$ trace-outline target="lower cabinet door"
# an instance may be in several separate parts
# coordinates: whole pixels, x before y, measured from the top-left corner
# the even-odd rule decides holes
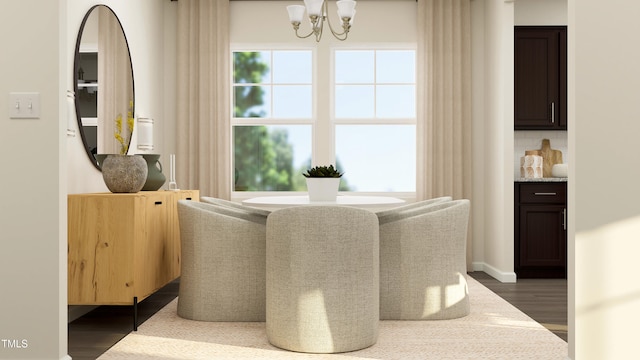
[[[566,208],[562,205],[531,205],[521,204],[519,208],[519,230],[516,253],[516,272],[519,278],[566,278],[567,242],[566,229]]]

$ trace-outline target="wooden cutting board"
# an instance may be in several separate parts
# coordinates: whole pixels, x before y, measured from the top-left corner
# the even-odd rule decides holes
[[[551,149],[550,143],[550,139],[542,139],[542,149],[538,150],[529,150],[525,151],[525,155],[538,155],[542,156],[543,160],[543,177],[552,177],[552,169],[554,164],[563,164],[562,155],[562,151],[558,150]]]

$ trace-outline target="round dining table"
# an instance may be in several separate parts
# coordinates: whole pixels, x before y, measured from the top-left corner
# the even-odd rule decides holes
[[[284,196],[266,196],[247,199],[242,201],[243,205],[271,210],[294,206],[321,205],[327,205],[350,206],[367,209],[373,211],[388,209],[405,204],[404,200],[398,198],[387,196],[372,196],[338,195],[335,201],[310,201],[308,195],[302,195],[288,196]]]

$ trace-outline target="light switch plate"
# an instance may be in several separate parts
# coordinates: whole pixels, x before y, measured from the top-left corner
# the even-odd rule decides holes
[[[9,114],[11,119],[35,119],[40,118],[40,94],[36,92],[13,92],[9,94]]]

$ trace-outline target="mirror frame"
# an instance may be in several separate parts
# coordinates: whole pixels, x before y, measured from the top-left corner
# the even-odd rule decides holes
[[[131,72],[131,83],[133,102],[132,101],[131,114],[135,120],[135,82],[130,48],[124,29],[120,20],[113,10],[109,6],[101,4],[93,6],[88,10],[83,19],[79,29],[76,42],[74,55],[73,78],[73,83],[75,95],[75,110],[79,131],[81,135],[83,146],[86,153],[90,160],[97,169],[101,172],[101,167],[98,162],[96,157],[91,152],[87,145],[87,136],[84,131],[81,117],[79,111],[80,106],[78,92],[79,92],[78,81],[78,74],[80,58],[80,50],[82,37],[84,32],[85,26],[92,12],[98,8],[103,7],[110,11],[120,26],[127,50]],[[130,145],[132,136],[129,136],[129,147]]]

